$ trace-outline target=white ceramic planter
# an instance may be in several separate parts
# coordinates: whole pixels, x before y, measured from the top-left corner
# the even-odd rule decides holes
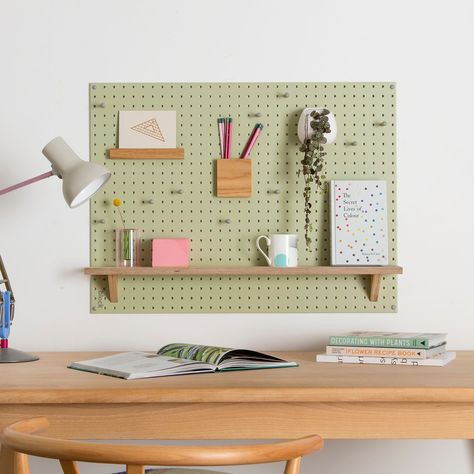
[[[311,128],[310,123],[312,118],[310,115],[313,111],[322,112],[326,108],[318,107],[310,107],[304,109],[299,119],[298,124],[298,137],[301,143],[304,143],[305,140],[309,138],[313,130]],[[327,140],[326,144],[330,144],[335,141],[337,134],[337,126],[335,117],[329,110],[328,118],[331,130],[329,134],[324,135]]]

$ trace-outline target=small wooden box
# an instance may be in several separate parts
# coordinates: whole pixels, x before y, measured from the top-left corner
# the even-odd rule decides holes
[[[228,197],[251,197],[252,191],[252,161],[248,158],[243,159],[220,159],[216,160],[216,193],[217,197],[227,198]]]

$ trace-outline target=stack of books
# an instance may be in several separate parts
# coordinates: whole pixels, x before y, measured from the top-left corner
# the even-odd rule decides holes
[[[317,362],[324,362],[349,364],[409,365],[414,366],[443,366],[455,359],[457,353],[446,351],[447,334],[433,333],[401,333],[379,332],[353,332],[329,337],[329,344],[326,348],[326,354],[318,354],[316,358]]]

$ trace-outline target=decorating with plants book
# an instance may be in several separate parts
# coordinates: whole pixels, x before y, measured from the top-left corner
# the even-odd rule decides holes
[[[258,352],[249,350],[179,343],[174,343],[163,346],[157,353],[137,352],[127,352],[104,357],[71,363],[68,367],[73,369],[128,379],[134,379],[203,373],[229,371],[295,367],[299,365],[295,362],[289,362],[273,356]]]
[[[329,345],[334,346],[350,346],[373,347],[383,348],[426,349],[437,347],[446,343],[447,333],[422,333],[392,332],[362,331],[355,331],[343,334],[330,336],[329,341]]]

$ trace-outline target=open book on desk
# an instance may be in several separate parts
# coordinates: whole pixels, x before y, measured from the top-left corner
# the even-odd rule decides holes
[[[226,371],[247,370],[292,367],[298,366],[297,362],[289,362],[267,354],[249,350],[178,343],[164,345],[156,354],[144,352],[127,352],[99,358],[71,363],[68,367],[74,369],[127,379],[134,379]]]

